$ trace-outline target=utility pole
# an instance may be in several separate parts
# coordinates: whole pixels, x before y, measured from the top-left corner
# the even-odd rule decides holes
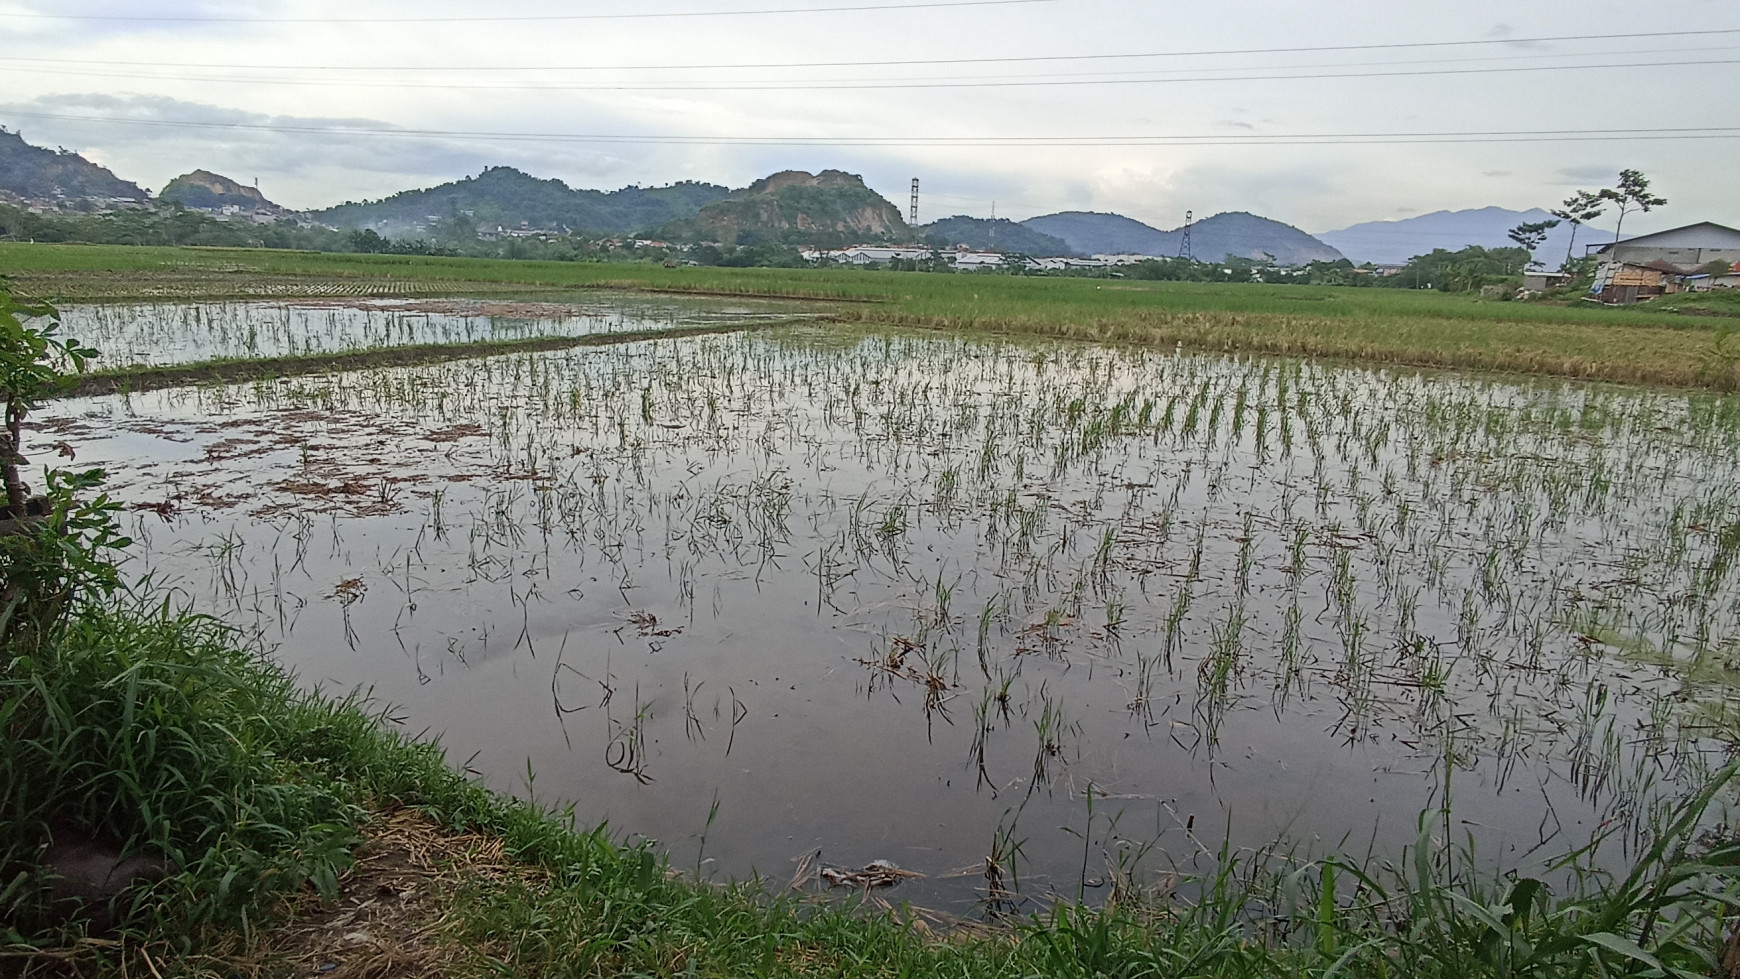
[[[918,220],[919,198],[919,191],[920,183],[919,178],[914,177],[911,182],[911,194],[909,216],[908,220],[910,225],[916,227]]]
[[[1192,245],[1193,212],[1187,210],[1178,257],[1195,261]]]

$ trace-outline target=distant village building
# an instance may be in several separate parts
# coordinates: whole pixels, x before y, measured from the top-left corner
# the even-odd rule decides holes
[[[956,252],[949,263],[958,271],[976,271],[982,269],[992,269],[1001,267],[1005,260],[1004,254],[996,252],[984,252],[961,249]]]
[[[856,245],[843,249],[832,250],[800,249],[800,256],[811,262],[827,261],[832,263],[859,266],[885,264],[895,260],[928,261],[932,255],[932,249],[914,246],[883,246]]]
[[[1681,277],[1680,284],[1686,292],[1702,292],[1720,289],[1740,288],[1740,264],[1731,267],[1724,273],[1714,273],[1707,271]]]
[[[1075,269],[1103,268],[1111,264],[1098,255],[1092,258],[1047,257],[1029,258],[1026,265],[1029,269],[1041,271],[1062,271]]]
[[[1642,265],[1657,261],[1690,268],[1694,268],[1719,260],[1732,264],[1740,261],[1740,231],[1710,222],[1694,224],[1598,246],[1590,246],[1590,253],[1606,262]]]
[[[1687,271],[1667,262],[1656,261],[1640,264],[1613,262],[1603,264],[1598,270],[1590,291],[1599,301],[1609,304],[1629,304],[1680,291],[1679,277]]]
[[[1392,277],[1400,274],[1408,268],[1405,264],[1387,263],[1367,263],[1350,270],[1357,275],[1370,275],[1382,278]]]
[[[1740,262],[1740,231],[1707,221],[1590,248],[1590,253],[1602,260],[1590,290],[1594,299],[1607,304],[1628,304],[1680,292],[1732,287],[1734,275],[1709,275],[1705,268],[1719,262],[1732,269]]]
[[[1543,292],[1565,286],[1572,277],[1569,273],[1546,271],[1529,271],[1524,273],[1521,289],[1528,292]]]

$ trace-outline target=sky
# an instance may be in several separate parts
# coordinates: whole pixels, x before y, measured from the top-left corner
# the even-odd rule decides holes
[[[35,144],[71,148],[152,190],[197,167],[258,185],[268,198],[299,210],[374,198],[506,165],[596,190],[694,179],[739,187],[778,169],[846,169],[906,210],[911,179],[921,179],[920,222],[955,214],[1019,219],[1062,210],[1116,211],[1165,229],[1221,211],[1250,211],[1315,232],[1446,209],[1554,207],[1572,191],[1613,185],[1621,168],[1641,169],[1669,205],[1625,220],[1630,233],[1708,220],[1740,227],[1733,173],[1740,150],[1740,114],[1730,93],[1740,72],[1740,4],[1730,0],[1656,0],[1642,18],[1634,2],[1526,0],[884,0],[498,0],[490,5],[456,0],[0,0],[0,123]]]

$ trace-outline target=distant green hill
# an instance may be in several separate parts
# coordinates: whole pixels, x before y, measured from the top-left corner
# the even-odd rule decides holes
[[[1199,261],[1221,261],[1228,255],[1257,260],[1267,256],[1282,265],[1303,265],[1313,261],[1334,261],[1343,257],[1338,250],[1292,226],[1245,212],[1225,212],[1196,222],[1192,228],[1191,252]],[[1082,254],[1135,254],[1163,257],[1178,256],[1182,243],[1182,229],[1163,231],[1122,215],[1092,212],[1064,212],[1031,218],[1021,223],[1028,228],[1061,238]]]
[[[896,206],[866,186],[859,176],[835,170],[826,170],[813,175],[803,171],[784,171],[765,177],[725,198],[702,207],[694,217],[667,225],[665,233],[671,237],[735,244],[774,242],[790,245],[806,244],[835,245],[882,240],[907,240],[912,234]]]
[[[280,212],[285,209],[267,199],[257,188],[241,184],[229,178],[204,170],[197,170],[174,178],[158,195],[159,199],[181,204],[187,207],[206,209],[216,209],[233,205],[244,209]]]
[[[427,189],[405,191],[375,202],[349,202],[314,214],[315,219],[341,228],[370,228],[386,236],[407,235],[435,220],[450,221],[463,215],[479,228],[527,226],[538,229],[569,229],[612,234],[634,233],[658,227],[668,222],[695,215],[704,205],[722,198],[730,191],[723,186],[686,181],[660,188],[629,187],[610,192],[572,188],[558,179],[539,179],[511,167],[492,167],[475,176]]]
[[[990,220],[957,215],[916,228],[915,232],[922,240],[943,239],[948,245],[965,244],[976,249],[1001,251],[1038,257],[1073,256],[1078,254],[1065,240],[1006,219]]]
[[[1139,254],[1170,258],[1178,252],[1177,240],[1170,234],[1125,216],[1109,213],[1072,211],[1039,216],[1024,221],[1023,225],[1035,231],[1062,239],[1078,254]]]
[[[1230,255],[1259,260],[1266,256],[1282,266],[1302,266],[1314,261],[1338,261],[1344,257],[1337,249],[1290,225],[1246,212],[1222,212],[1197,223],[1192,232],[1192,250],[1199,260],[1219,261]]]
[[[0,191],[6,191],[28,200],[47,200],[59,197],[75,199],[131,198],[143,203],[149,200],[150,194],[136,184],[119,178],[109,170],[91,162],[80,155],[66,150],[51,150],[26,143],[19,133],[0,128]]]

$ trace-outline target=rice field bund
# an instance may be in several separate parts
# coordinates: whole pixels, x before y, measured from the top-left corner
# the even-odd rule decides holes
[[[62,451],[109,470],[135,543],[125,568],[252,632],[308,686],[367,693],[493,787],[573,806],[582,822],[657,843],[700,875],[815,887],[899,882],[892,898],[945,909],[1033,908],[1053,896],[1093,901],[1212,866],[1222,847],[1390,855],[1417,839],[1425,812],[1440,846],[1468,845],[1491,868],[1538,868],[1595,838],[1621,863],[1670,793],[1691,786],[1725,759],[1740,634],[1739,400],[1707,393],[825,324],[799,325],[61,401],[34,415],[33,459]],[[451,306],[407,326],[393,303],[66,308],[69,331],[136,359],[244,356],[491,328]],[[724,322],[754,312],[736,299],[674,313],[588,299],[580,312],[519,310],[589,331],[637,317]]]
[[[790,310],[748,300],[699,304],[676,298],[616,297],[607,303],[542,302],[510,299],[334,297],[269,301],[68,306],[60,315],[64,329],[103,352],[102,365],[110,369],[361,352],[408,346],[503,343],[553,337],[577,337],[790,318]]]

